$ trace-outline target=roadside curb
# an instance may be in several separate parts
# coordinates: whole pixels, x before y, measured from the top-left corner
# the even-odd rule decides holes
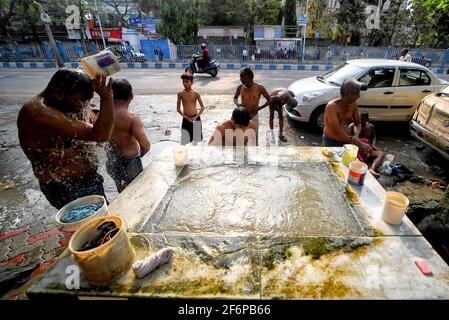
[[[337,64],[321,64],[317,65],[289,64],[261,63],[220,63],[220,69],[235,70],[248,66],[255,70],[285,70],[308,71],[326,71],[331,69]],[[130,62],[126,63],[119,63],[123,69],[185,69],[190,65],[189,63],[173,62],[147,62],[145,63]],[[45,68],[56,68],[56,63],[50,62],[0,62],[0,68],[34,69]],[[83,66],[78,62],[65,63],[65,66],[71,68],[79,68]],[[444,74],[444,68],[440,67],[430,68],[430,70],[439,75]]]

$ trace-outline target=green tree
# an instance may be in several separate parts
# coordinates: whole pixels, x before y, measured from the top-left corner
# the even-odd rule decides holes
[[[0,0],[0,34],[1,38],[6,39],[10,39],[10,36],[7,28],[9,24],[11,19],[16,15],[17,15],[18,0]]]
[[[135,1],[133,2],[137,4],[137,9],[139,16],[145,15],[146,16],[151,16],[151,12],[154,16],[159,16],[160,10],[161,0],[133,0]]]
[[[286,37],[296,37],[297,26],[296,9],[296,0],[286,0],[285,2],[284,9],[284,13],[285,21],[284,19],[285,33]]]
[[[280,25],[282,21],[283,13],[282,0],[256,0],[253,7],[254,9],[255,24],[260,25]]]
[[[125,20],[125,16],[127,16],[129,12],[131,3],[127,0],[101,0],[105,5],[109,6],[114,9],[114,10],[119,22],[123,24],[127,24],[128,23],[126,19]]]
[[[412,21],[413,19],[412,27],[414,35],[414,43],[416,46],[431,47],[436,47],[447,48],[449,41],[449,0],[412,0]]]
[[[198,22],[196,6],[194,0],[166,0],[161,2],[160,15],[162,22],[156,26],[157,32],[170,39],[174,44],[182,44],[193,43],[198,31]]]
[[[365,27],[365,9],[366,5],[364,0],[340,0],[340,7],[336,15],[337,25],[334,35],[334,38],[342,44],[344,45],[348,44],[348,39],[355,44],[360,35],[360,29]]]
[[[308,16],[307,37],[314,37],[315,33],[319,31],[321,37],[326,38],[332,38],[333,34],[334,20],[334,16],[326,11],[330,8],[327,7],[329,1],[325,0],[315,0],[309,4],[308,11]]]

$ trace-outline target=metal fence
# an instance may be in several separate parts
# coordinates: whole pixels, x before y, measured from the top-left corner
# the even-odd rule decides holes
[[[209,45],[210,56],[220,62],[267,63],[334,64],[343,62],[349,59],[364,58],[399,59],[401,48],[371,47],[346,47],[333,45],[326,47],[306,46],[303,56],[301,46],[279,47],[269,45],[255,46],[233,45]],[[111,44],[110,48],[119,58],[120,62],[156,62],[161,60],[176,62],[189,62],[193,54],[200,52],[200,45],[169,45],[169,56],[161,56],[149,53],[154,51],[140,46],[132,46],[120,44]],[[56,60],[49,44],[13,44],[0,45],[0,62],[51,62]],[[83,46],[79,43],[57,41],[58,52],[64,62],[73,62],[78,61],[83,57],[96,53],[103,49],[94,42],[87,43]],[[410,53],[414,62],[431,67],[444,67],[449,65],[449,49],[410,49]]]

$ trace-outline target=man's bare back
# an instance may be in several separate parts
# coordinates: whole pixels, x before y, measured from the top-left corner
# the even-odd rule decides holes
[[[70,181],[86,177],[95,173],[97,169],[97,158],[94,151],[95,143],[88,143],[75,138],[69,138],[77,135],[75,127],[71,129],[70,123],[83,121],[85,127],[91,127],[95,120],[95,115],[91,111],[90,106],[86,106],[84,111],[81,113],[69,115],[54,108],[44,105],[42,97],[36,97],[24,105],[19,113],[17,123],[19,131],[19,138],[21,147],[31,163],[36,176],[40,181],[47,182],[59,182]],[[57,128],[59,122],[68,122],[66,130],[61,130]],[[53,126],[47,125],[52,122]]]

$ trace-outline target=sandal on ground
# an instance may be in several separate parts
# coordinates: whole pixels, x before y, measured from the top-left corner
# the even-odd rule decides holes
[[[279,136],[279,140],[285,142],[287,142],[288,141],[286,137],[284,136]]]

